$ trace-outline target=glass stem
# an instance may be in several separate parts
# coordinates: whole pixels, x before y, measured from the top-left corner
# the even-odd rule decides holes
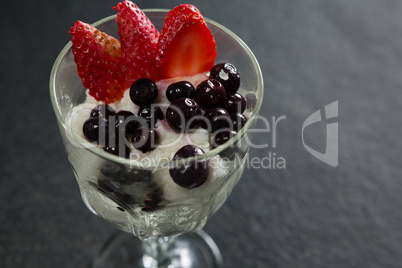
[[[176,237],[164,237],[162,238],[156,238],[148,239],[143,241],[144,256],[143,257],[143,264],[144,268],[168,267],[170,263],[170,256],[169,252],[172,246],[176,239]]]

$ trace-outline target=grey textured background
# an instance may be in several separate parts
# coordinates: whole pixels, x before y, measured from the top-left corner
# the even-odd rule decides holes
[[[221,249],[227,267],[267,268],[271,267],[402,267],[402,160],[402,126],[400,118],[402,103],[402,2],[397,0],[338,0],[330,1],[308,0],[256,0],[250,1],[230,0],[212,1],[187,1],[198,6],[204,15],[230,28],[250,46],[260,63],[265,81],[265,97],[261,114],[267,118],[287,116],[277,127],[277,148],[253,149],[250,156],[262,158],[274,153],[286,160],[286,169],[248,169],[227,202],[205,227]],[[112,226],[90,213],[83,204],[61,142],[49,98],[48,83],[51,67],[58,53],[69,39],[68,30],[77,19],[90,23],[112,14],[115,1],[32,1],[22,0],[3,2],[0,14],[1,58],[0,77],[0,267],[86,267],[94,254],[115,230]],[[301,138],[302,123],[310,114],[334,101],[339,101],[339,165],[334,168],[316,159],[304,149]],[[325,123],[306,129],[306,142],[319,151],[325,150]],[[154,7],[172,8],[182,2],[175,1],[137,0],[141,8]],[[259,132],[254,140],[260,143],[271,142],[272,134]]]

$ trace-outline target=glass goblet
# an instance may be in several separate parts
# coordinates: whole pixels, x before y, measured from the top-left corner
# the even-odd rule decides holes
[[[80,190],[82,198],[89,210],[124,231],[113,237],[104,247],[92,263],[92,267],[167,267],[171,268],[178,267],[192,268],[197,267],[222,267],[222,259],[218,249],[211,238],[201,230],[208,220],[223,204],[240,178],[244,170],[244,162],[250,146],[250,129],[255,123],[263,98],[263,81],[260,68],[253,54],[244,42],[231,31],[214,21],[206,19],[209,27],[215,38],[218,52],[216,62],[230,62],[237,67],[241,75],[241,86],[239,91],[247,100],[248,121],[238,133],[226,143],[200,156],[190,158],[185,161],[169,161],[147,162],[115,156],[87,142],[80,131],[71,126],[72,109],[85,101],[85,90],[78,75],[71,48],[71,41],[66,45],[55,61],[50,78],[50,91],[51,99],[63,142]],[[177,185],[173,182],[168,170],[181,168],[188,164],[207,163],[209,170],[208,181],[199,187],[190,190]],[[103,19],[93,24],[96,28],[118,38],[115,15]],[[150,9],[144,11],[159,31],[162,27],[168,10]]]

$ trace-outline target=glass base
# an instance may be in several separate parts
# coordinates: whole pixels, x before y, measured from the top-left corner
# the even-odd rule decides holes
[[[147,251],[158,243],[153,243],[141,241],[132,235],[128,233],[121,232],[111,238],[106,244],[99,254],[93,261],[91,265],[92,268],[111,268],[115,267],[124,268],[199,268],[222,268],[222,257],[218,248],[210,236],[203,231],[186,233],[176,237],[171,242],[170,238],[168,244],[163,250],[166,254],[161,254],[163,258],[156,259],[148,254]],[[167,240],[159,238],[159,242],[165,243]]]

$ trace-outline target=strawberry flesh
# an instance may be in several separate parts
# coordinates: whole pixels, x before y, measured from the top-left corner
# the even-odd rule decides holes
[[[208,72],[214,64],[217,53],[215,40],[199,10],[195,6],[187,4],[180,5],[168,12],[160,34],[146,15],[132,1],[124,0],[113,7],[118,13],[116,19],[120,41],[88,24],[78,21],[71,28],[69,32],[72,36],[72,49],[78,72],[84,86],[89,89],[89,94],[97,100],[107,104],[121,99],[126,89],[130,87],[132,83],[141,78],[147,78],[157,80],[183,76],[190,76],[195,74]]]
[[[72,36],[72,50],[76,64],[78,73],[84,86],[89,89],[89,94],[99,101],[102,101],[107,104],[121,99],[126,88],[130,86],[123,74],[123,68],[121,64],[121,55],[120,42],[112,36],[98,30],[94,27],[81,21],[77,21],[69,32]]]
[[[156,73],[155,62],[155,58],[159,33],[147,16],[135,4],[130,1],[124,1],[117,4],[118,5],[112,8],[118,11],[116,19],[118,26],[118,33],[120,37],[121,47],[121,52],[123,64],[127,67],[125,74],[127,80],[133,82],[140,78],[154,78]]]
[[[197,8],[192,5],[186,4],[182,4],[168,12],[165,22],[160,34],[158,44],[158,49],[156,57],[156,65],[161,79],[165,79],[180,76],[186,76],[209,71],[214,64],[217,53],[215,40],[200,12]]]

